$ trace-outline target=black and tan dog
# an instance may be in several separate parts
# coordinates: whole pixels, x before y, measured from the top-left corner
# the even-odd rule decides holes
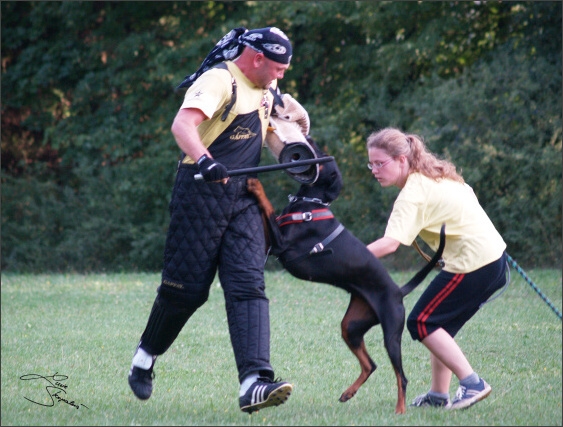
[[[442,226],[440,247],[432,259],[414,278],[401,288],[395,283],[379,260],[368,251],[365,244],[348,231],[333,215],[328,206],[338,197],[342,186],[342,177],[335,161],[320,164],[317,171],[318,177],[313,184],[302,184],[296,195],[290,197],[290,202],[278,217],[259,180],[255,178],[248,178],[248,188],[257,198],[265,216],[266,230],[270,240],[271,254],[276,256],[287,271],[297,278],[333,285],[343,289],[351,294],[350,303],[341,323],[342,337],[360,363],[361,373],[355,382],[343,392],[339,399],[342,403],[353,397],[359,388],[376,369],[376,365],[367,352],[363,338],[366,332],[375,325],[381,324],[384,338],[384,344],[395,372],[398,386],[398,397],[395,412],[404,414],[407,382],[402,366],[401,343],[405,320],[403,298],[419,284],[435,266],[441,256],[445,240],[445,232]],[[314,149],[318,157],[326,157],[326,153],[321,152],[311,139],[307,140]]]

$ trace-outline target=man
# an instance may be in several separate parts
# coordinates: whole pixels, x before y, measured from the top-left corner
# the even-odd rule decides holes
[[[184,156],[179,165],[170,205],[171,219],[166,241],[162,279],[148,321],[133,359],[129,379],[132,390],[139,399],[148,399],[152,392],[153,367],[157,356],[166,352],[192,314],[206,302],[217,270],[224,294],[230,336],[240,381],[239,403],[242,411],[250,413],[263,408],[284,403],[292,392],[292,384],[274,379],[274,371],[270,363],[269,302],[266,297],[264,280],[265,246],[263,227],[257,202],[246,190],[246,176],[228,177],[228,170],[258,166],[266,135],[271,109],[274,103],[270,87],[275,87],[289,66],[292,55],[292,46],[284,33],[275,27],[247,30],[243,28],[234,29],[221,40],[206,58],[197,72],[187,77],[178,87],[188,87],[183,103],[174,120],[171,130]],[[199,173],[204,180],[194,178]]]

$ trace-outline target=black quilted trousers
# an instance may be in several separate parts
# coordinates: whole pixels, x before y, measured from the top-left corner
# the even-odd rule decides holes
[[[273,371],[269,361],[270,357],[269,301],[266,297],[263,271],[265,260],[265,239],[259,208],[253,195],[246,191],[246,177],[231,177],[227,184],[211,183],[195,180],[193,176],[198,167],[182,165],[178,171],[170,206],[171,219],[166,242],[161,287],[188,301],[191,306],[201,306],[207,299],[209,290],[217,272],[224,294],[230,335],[240,380],[250,372],[260,370],[262,375],[273,377]]]

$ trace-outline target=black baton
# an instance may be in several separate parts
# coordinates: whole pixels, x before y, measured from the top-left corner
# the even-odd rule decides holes
[[[245,174],[265,172],[287,169],[300,166],[324,163],[334,160],[334,156],[328,156],[328,157],[300,160],[284,163],[269,165],[248,168],[236,169],[228,171],[228,175],[231,176],[245,175]],[[197,180],[203,180],[203,176],[199,173],[193,176]]]

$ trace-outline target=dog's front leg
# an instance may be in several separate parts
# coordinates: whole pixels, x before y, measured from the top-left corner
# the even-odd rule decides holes
[[[275,215],[275,211],[271,203],[267,197],[264,189],[261,183],[258,178],[247,178],[247,187],[248,191],[254,195],[258,201],[260,207],[264,213],[266,217],[270,217],[271,215]]]
[[[258,178],[247,178],[247,190],[254,195],[262,212],[262,216],[264,221],[264,226],[267,243],[270,248],[273,255],[279,255],[284,249],[284,242],[278,225],[276,219],[276,215],[273,206],[268,198],[262,185]]]

